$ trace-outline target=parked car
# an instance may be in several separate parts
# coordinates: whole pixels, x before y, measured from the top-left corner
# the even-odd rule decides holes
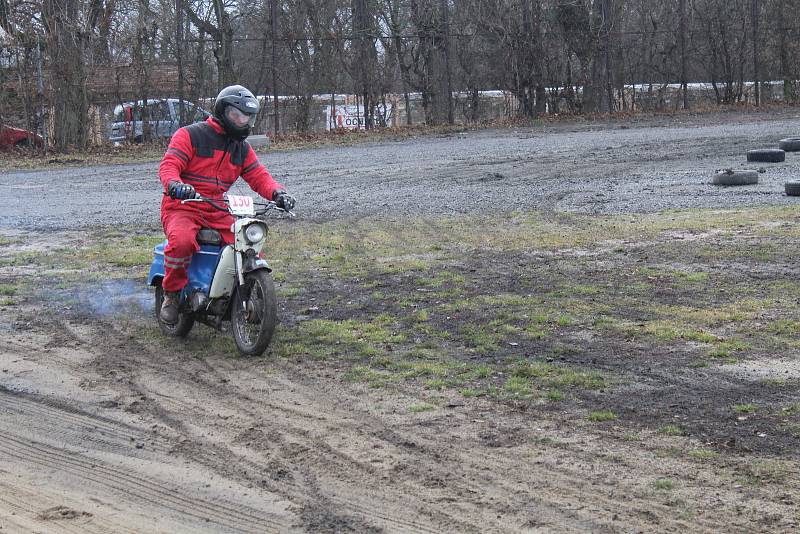
[[[180,112],[181,100],[173,98],[167,99],[149,99],[145,107],[142,101],[124,103],[115,107],[109,137],[109,142],[118,143],[130,140],[138,143],[144,139],[144,124],[149,126],[149,138],[170,138],[180,126]],[[208,112],[190,102],[183,100],[182,104],[184,108],[184,120],[188,123],[204,121],[210,116]]]
[[[0,124],[0,148],[33,146],[40,147],[43,145],[43,138],[37,133],[3,124]]]

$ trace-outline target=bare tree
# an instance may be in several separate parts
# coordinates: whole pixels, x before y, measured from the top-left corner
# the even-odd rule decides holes
[[[195,5],[189,3],[185,4],[187,14],[194,25],[208,35],[212,37],[214,44],[213,52],[217,62],[217,84],[220,88],[234,83],[237,78],[234,65],[234,33],[233,22],[234,16],[227,10],[229,9],[224,0],[210,0],[210,9],[206,9],[209,3],[196,1]]]

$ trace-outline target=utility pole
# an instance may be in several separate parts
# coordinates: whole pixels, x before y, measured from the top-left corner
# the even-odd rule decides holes
[[[681,81],[683,101],[683,109],[685,110],[689,109],[688,98],[687,70],[686,49],[687,18],[686,9],[686,0],[680,0],[679,4],[680,14],[680,28],[679,32],[681,55]]]
[[[754,77],[755,99],[756,106],[760,106],[760,85],[758,37],[759,7],[759,0],[751,0],[752,6],[753,39],[753,55]]]
[[[277,0],[271,0],[270,8],[271,26],[272,52],[272,81],[274,97],[274,131],[275,135],[279,134],[280,125],[279,116],[279,103],[278,96],[277,73],[277,51],[276,47],[277,25],[277,11],[276,6]]]

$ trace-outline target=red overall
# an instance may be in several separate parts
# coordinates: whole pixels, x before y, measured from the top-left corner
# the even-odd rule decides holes
[[[207,121],[180,128],[173,136],[159,168],[159,176],[165,192],[172,180],[192,185],[199,194],[207,198],[221,199],[240,175],[252,189],[264,198],[271,199],[274,191],[286,188],[274,180],[246,141],[236,141],[226,136],[221,125],[212,116]],[[165,195],[162,200],[161,217],[163,228],[168,241],[164,251],[165,273],[162,286],[165,291],[172,292],[181,290],[188,283],[187,270],[192,255],[200,249],[196,239],[197,232],[201,227],[217,229],[226,243],[234,243],[231,228],[234,219],[230,214],[216,210],[207,203],[194,203],[180,204],[181,200],[172,199]]]

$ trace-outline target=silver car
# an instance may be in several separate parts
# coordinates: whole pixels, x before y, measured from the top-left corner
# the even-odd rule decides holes
[[[145,107],[142,101],[123,103],[115,107],[109,136],[109,140],[113,143],[121,143],[127,140],[139,143],[144,139],[145,128],[150,139],[161,138],[170,138],[180,126],[180,110],[181,100],[174,98],[165,99],[149,99]],[[198,106],[184,100],[182,104],[184,108],[184,120],[186,124],[205,120],[211,115]]]

